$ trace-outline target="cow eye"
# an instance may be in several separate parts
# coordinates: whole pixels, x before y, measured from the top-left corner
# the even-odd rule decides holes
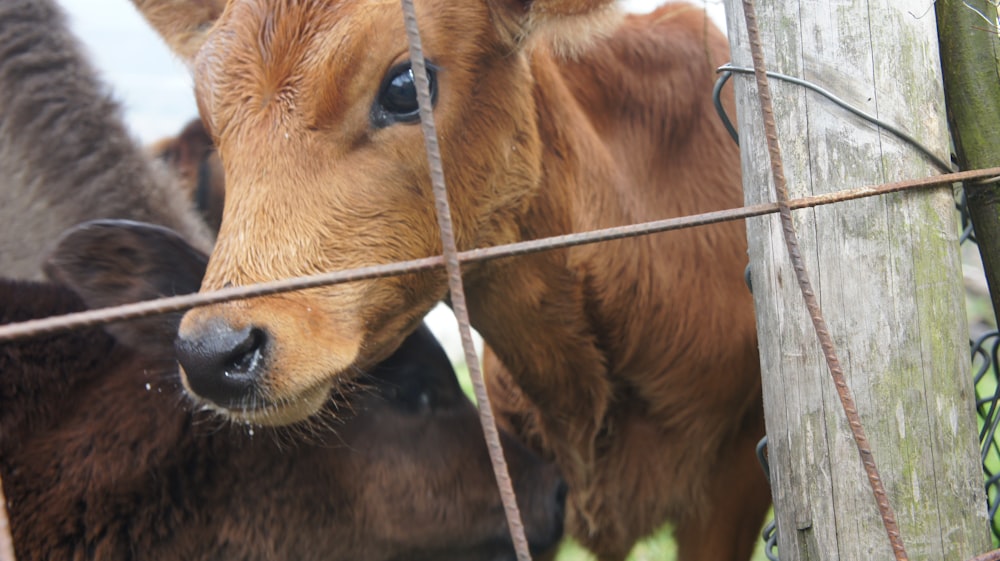
[[[383,128],[396,123],[415,123],[419,121],[419,107],[417,99],[417,90],[414,73],[409,62],[405,62],[394,67],[388,72],[379,89],[378,95],[372,108],[371,121],[376,128]],[[436,75],[436,68],[428,62],[427,69],[432,105],[436,103],[437,96]]]

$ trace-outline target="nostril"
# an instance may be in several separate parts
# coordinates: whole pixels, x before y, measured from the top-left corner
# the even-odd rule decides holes
[[[256,368],[262,359],[262,350],[266,341],[266,336],[264,330],[257,328],[249,328],[249,332],[230,353],[223,370],[224,375],[229,377],[250,375]]]
[[[258,384],[265,360],[268,337],[263,329],[251,326],[236,330],[220,321],[207,325],[196,337],[180,337],[174,342],[178,360],[183,368],[188,388],[196,395],[225,407],[244,407],[249,399],[258,394]]]

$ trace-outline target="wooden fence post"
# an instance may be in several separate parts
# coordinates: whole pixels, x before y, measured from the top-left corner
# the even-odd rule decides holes
[[[982,471],[978,453],[968,339],[957,238],[959,233],[951,190],[945,188],[866,199],[793,213],[807,267],[829,324],[911,559],[964,560],[990,549]],[[751,271],[758,321],[772,484],[782,561],[833,559],[856,561],[892,559],[892,552],[787,256],[777,216],[748,219]],[[769,69],[816,82],[854,105],[905,130],[947,161],[948,139],[933,10],[929,4],[904,0],[797,2],[768,0],[755,3]],[[914,148],[802,87],[772,79],[771,85],[786,174],[792,198],[934,174],[938,171]],[[775,200],[752,74],[735,76],[746,202],[751,204]],[[741,1],[725,0],[734,65],[752,67]]]

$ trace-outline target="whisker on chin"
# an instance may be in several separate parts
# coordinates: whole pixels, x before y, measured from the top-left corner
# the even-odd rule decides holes
[[[378,393],[372,375],[353,365],[347,380],[338,380],[331,388],[322,407],[312,415],[302,421],[286,424],[280,422],[285,419],[283,412],[292,409],[302,401],[299,396],[283,396],[275,400],[268,397],[265,389],[258,387],[243,397],[231,407],[223,407],[192,394],[184,389],[179,369],[162,372],[165,381],[176,388],[175,396],[178,406],[190,410],[193,425],[202,433],[214,434],[224,429],[269,439],[280,449],[286,450],[300,444],[349,447],[340,432],[345,422],[363,410],[359,405],[358,399]]]

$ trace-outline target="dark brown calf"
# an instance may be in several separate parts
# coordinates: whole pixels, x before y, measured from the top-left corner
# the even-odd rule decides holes
[[[571,486],[567,523],[573,535],[606,560],[623,559],[637,539],[672,521],[683,561],[748,559],[770,499],[767,485],[753,453],[763,425],[754,311],[741,277],[747,261],[744,225],[732,223],[464,266],[471,319],[496,355],[486,358],[491,391],[506,425],[559,464]],[[739,152],[711,108],[715,69],[729,58],[728,44],[702,11],[688,4],[668,4],[645,16],[620,16],[611,0],[414,0],[436,95],[435,111],[458,246],[467,249],[741,206]],[[203,290],[441,254],[440,241],[399,3],[385,0],[231,0],[217,12],[200,0],[133,0],[193,70],[199,107],[226,169],[226,201],[222,224]],[[390,353],[447,292],[444,274],[429,271],[206,307],[188,312],[180,327],[180,356],[187,386],[207,404],[236,417],[280,424],[317,412],[330,390],[350,383],[355,368],[374,363]],[[198,391],[234,370],[241,378],[223,398]],[[256,410],[231,408],[247,394],[263,396]],[[730,92],[721,100],[733,112]]]
[[[234,425],[206,412],[192,411],[180,388],[171,347],[156,319],[118,326],[119,339],[97,328],[20,342],[0,343],[0,467],[17,555],[21,561],[86,559],[241,560],[514,560],[474,406],[463,395],[446,356],[427,329],[421,326],[389,359],[359,376],[359,391],[327,401],[317,421],[282,429]],[[196,290],[206,259],[168,231],[137,225],[89,225],[66,238],[47,270],[93,304]],[[561,534],[564,487],[553,468],[508,439],[506,444],[530,538],[539,552],[554,546]],[[86,306],[76,294],[60,284],[1,281],[0,286],[0,323],[77,311]],[[176,325],[177,317],[158,320]]]
[[[180,179],[179,186],[193,203],[212,231],[217,232],[221,224],[225,192],[224,171],[220,160],[209,135],[200,119],[194,119],[187,124],[176,137],[171,137],[160,140],[151,147],[152,154],[165,163],[178,174]]]

